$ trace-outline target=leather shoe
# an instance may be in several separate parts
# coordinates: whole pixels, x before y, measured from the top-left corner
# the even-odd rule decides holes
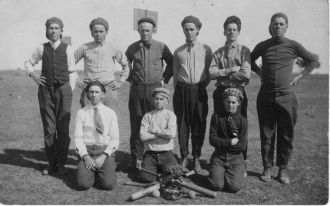
[[[60,175],[62,175],[60,176],[64,175],[68,173],[68,169],[66,168],[64,167],[66,166],[59,166],[58,170]]]
[[[271,168],[265,168],[261,177],[260,177],[262,181],[267,182],[271,182],[271,177],[272,179],[271,172]]]
[[[56,171],[58,169],[56,168],[58,167],[49,165],[44,169],[42,171],[42,175],[48,175]]]
[[[182,158],[181,161],[181,166],[185,168],[187,168],[187,167],[189,163],[188,157],[186,156]]]
[[[284,184],[290,184],[290,180],[288,174],[287,175],[287,170],[285,169],[279,169],[278,176],[279,181]]]
[[[199,158],[194,158],[194,171],[198,174],[202,169],[200,163]]]

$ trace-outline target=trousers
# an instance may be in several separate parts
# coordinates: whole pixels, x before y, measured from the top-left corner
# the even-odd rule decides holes
[[[168,166],[174,165],[178,163],[177,162],[172,151],[163,151],[159,152],[153,151],[147,151],[144,155],[142,163],[142,168],[144,168],[152,172],[156,173],[160,172],[164,172]],[[143,182],[152,182],[156,181],[156,176],[149,174],[145,172],[141,171],[141,178]]]
[[[201,149],[203,145],[205,137],[206,123],[206,119],[208,112],[208,99],[207,92],[205,86],[201,83],[193,85],[178,82],[175,88],[173,99],[173,104],[174,112],[177,117],[178,133],[178,138],[180,147],[180,151],[181,157],[186,157],[189,153],[188,145],[190,133],[191,133],[192,152],[192,156],[196,158],[200,157],[201,153]]]
[[[101,189],[106,190],[110,190],[114,188],[116,184],[116,174],[115,170],[116,166],[114,154],[113,154],[105,160],[101,168],[97,169],[93,171],[86,169],[85,164],[82,158],[79,158],[77,167],[76,176],[76,180],[78,189],[82,190],[86,190],[90,188],[94,185],[98,188]],[[105,148],[105,147],[101,152],[99,148],[88,147],[88,154],[94,159],[101,155]]]
[[[45,144],[46,155],[50,166],[64,166],[67,160],[70,142],[69,129],[70,118],[71,114],[70,114],[72,102],[72,90],[69,82],[62,85],[60,84],[55,84],[52,86],[39,86],[38,92],[38,96],[40,111],[43,127],[44,132]]]
[[[273,161],[274,157],[275,139],[277,139],[277,151],[276,166],[285,169],[287,166],[292,152],[293,146],[292,144],[294,136],[294,127],[296,123],[297,117],[298,102],[296,96],[292,90],[285,90],[287,91],[262,92],[260,91],[257,98],[257,109],[259,122],[261,145],[261,150],[262,160],[264,168],[268,168],[274,165]]]
[[[217,190],[221,190],[225,189],[229,190],[233,192],[237,192],[243,187],[244,181],[244,176],[245,166],[242,154],[230,154],[232,153],[216,154],[216,151],[212,156],[210,162],[210,171],[209,180],[213,189]]]

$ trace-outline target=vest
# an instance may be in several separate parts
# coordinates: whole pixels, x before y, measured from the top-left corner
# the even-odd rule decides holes
[[[69,82],[69,74],[68,67],[66,50],[68,45],[62,42],[61,42],[59,46],[54,50],[50,43],[50,42],[44,44],[44,48],[42,58],[42,70],[41,72],[42,76],[46,77],[46,84],[49,86],[53,86],[55,82],[56,83],[60,83],[61,85],[65,83]]]

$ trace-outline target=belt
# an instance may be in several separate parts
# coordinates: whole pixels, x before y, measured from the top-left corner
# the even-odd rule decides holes
[[[194,87],[203,86],[206,84],[204,82],[192,83],[181,82],[177,82],[177,86],[178,85],[186,87]]]
[[[98,155],[102,154],[105,150],[107,146],[103,145],[104,146],[98,145],[86,145],[87,152],[90,154],[94,155]]]
[[[163,151],[153,151],[150,150],[146,151],[146,153],[151,154],[164,154],[164,153],[172,151],[173,150]]]

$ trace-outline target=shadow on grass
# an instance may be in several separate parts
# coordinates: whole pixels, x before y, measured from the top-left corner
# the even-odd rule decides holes
[[[16,166],[20,167],[31,168],[35,170],[40,172],[40,176],[42,171],[42,170],[46,168],[48,164],[45,152],[45,149],[35,150],[10,149],[3,149],[4,153],[0,155],[0,164],[4,164]],[[74,178],[72,178],[74,174],[75,169],[66,167],[69,173],[62,177],[58,173],[54,173],[48,174],[51,176],[55,178],[62,179],[66,185],[73,189],[74,189],[74,181],[73,183]],[[70,150],[68,156],[67,164],[65,165],[76,165],[77,159],[75,156],[75,152],[74,150]]]

